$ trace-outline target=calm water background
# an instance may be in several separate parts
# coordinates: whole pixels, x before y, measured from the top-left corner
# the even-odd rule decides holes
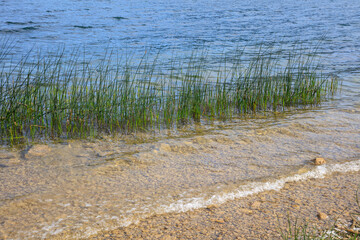
[[[89,55],[102,56],[106,48],[111,47],[141,55],[148,49],[159,50],[164,54],[176,52],[180,56],[187,53],[195,48],[207,47],[210,51],[210,55],[234,50],[235,47],[251,47],[259,44],[270,45],[275,43],[280,45],[284,48],[291,48],[295,45],[312,46],[320,42],[320,52],[325,59],[327,69],[333,73],[344,75],[359,74],[360,68],[360,0],[344,0],[340,1],[324,0],[282,0],[278,1],[262,0],[251,1],[247,0],[238,1],[232,0],[218,1],[206,0],[184,0],[180,1],[174,0],[123,1],[99,0],[94,1],[68,0],[59,1],[49,0],[28,1],[22,0],[16,1],[0,0],[0,37],[9,37],[19,42],[12,53],[17,56],[23,54],[34,48],[49,51],[56,49],[62,44],[69,49],[85,46]]]
[[[184,137],[178,136],[160,141],[132,144],[124,141],[102,140],[91,143],[72,142],[67,145],[51,144],[47,155],[42,157],[26,157],[23,152],[0,150],[0,238],[25,239],[38,239],[62,236],[63,239],[85,237],[103,230],[108,230],[134,223],[153,214],[183,211],[218,203],[264,189],[279,189],[288,176],[304,172],[303,179],[308,178],[307,171],[312,172],[317,177],[323,177],[309,163],[309,159],[320,155],[329,160],[329,169],[322,172],[346,171],[360,168],[360,92],[360,0],[274,0],[226,0],[222,1],[204,0],[184,0],[112,1],[52,0],[22,1],[0,0],[0,40],[10,39],[16,42],[7,61],[16,60],[31,50],[54,53],[64,45],[69,53],[75,48],[85,47],[85,54],[94,58],[102,57],[107,48],[114,48],[140,57],[147,51],[160,52],[160,59],[166,66],[166,59],[174,55],[180,58],[188,56],[194,49],[207,48],[210,59],[214,64],[222,53],[232,53],[236,47],[245,47],[249,51],[261,45],[270,46],[274,44],[285,49],[319,46],[324,71],[339,76],[343,83],[343,92],[333,100],[308,111],[289,112],[262,119],[253,119],[204,127],[200,132],[204,136],[199,138],[193,135],[198,126],[190,126]],[[338,168],[334,163],[349,164]],[[262,185],[275,180],[279,182]]]

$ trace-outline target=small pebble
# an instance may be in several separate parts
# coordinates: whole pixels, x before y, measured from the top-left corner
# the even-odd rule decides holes
[[[314,160],[314,164],[317,165],[322,165],[326,163],[325,159],[323,158],[317,157],[319,158],[315,158]]]
[[[328,219],[328,217],[325,213],[321,212],[318,212],[317,217],[318,215],[319,220],[324,220]]]
[[[214,222],[222,224],[223,224],[226,222],[222,219],[217,219],[215,220],[214,221]]]
[[[207,210],[214,210],[214,209],[219,207],[217,206],[219,205],[213,204],[206,207]]]

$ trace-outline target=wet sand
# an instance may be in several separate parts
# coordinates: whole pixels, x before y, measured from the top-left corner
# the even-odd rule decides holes
[[[296,218],[300,222],[304,220],[312,226],[324,229],[330,229],[335,222],[350,223],[352,214],[360,210],[356,202],[356,194],[360,181],[360,172],[352,172],[347,174],[335,173],[322,179],[310,179],[303,181],[288,183],[279,191],[268,191],[227,202],[223,204],[181,213],[177,213],[156,215],[129,226],[106,232],[90,237],[91,240],[98,239],[280,239],[280,227],[286,228],[288,219],[294,222]],[[318,216],[319,212],[327,214],[328,218],[321,221]]]

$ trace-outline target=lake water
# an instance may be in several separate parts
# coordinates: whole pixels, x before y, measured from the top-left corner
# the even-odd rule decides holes
[[[140,56],[147,50],[159,51],[164,60],[170,55],[186,56],[196,48],[207,48],[215,63],[217,54],[232,51],[237,47],[251,49],[259,45],[279,45],[286,49],[318,45],[324,71],[338,76],[343,82],[342,93],[320,106],[307,109],[218,123],[212,125],[188,126],[176,134],[165,131],[158,135],[127,136],[122,138],[87,141],[71,141],[65,144],[52,143],[41,151],[45,154],[31,154],[26,150],[0,150],[0,239],[78,238],[133,223],[154,214],[185,211],[270,189],[280,189],[284,181],[295,181],[312,177],[323,177],[328,173],[360,170],[360,144],[360,0],[345,0],[339,1],[323,0],[237,1],[233,0],[217,1],[160,0],[136,1],[100,1],[62,0],[16,1],[0,0],[0,39],[13,39],[17,42],[11,53],[14,60],[32,49],[53,52],[63,45],[69,50],[84,46],[87,54],[95,58],[102,56],[107,48],[114,48]],[[309,161],[319,155],[329,160],[327,166],[314,167]]]
[[[174,1],[67,1],[15,1],[2,0],[0,6],[0,36],[10,36],[18,41],[17,49],[13,50],[15,54],[23,54],[34,47],[47,50],[56,48],[63,43],[68,49],[85,45],[90,55],[103,55],[104,49],[108,47],[113,47],[141,54],[147,49],[155,49],[163,52],[176,50],[177,54],[189,51],[197,47],[209,47],[212,53],[231,51],[234,47],[253,46],[260,43],[270,44],[279,43],[285,48],[300,44],[306,46],[316,44],[321,40],[320,51],[331,66],[331,70],[341,73],[359,73],[360,25],[359,1],[355,0],[333,1],[328,0],[310,1],[294,1],[290,0],[274,1],[261,0],[253,1],[248,0],[238,1],[229,0],[223,1]]]

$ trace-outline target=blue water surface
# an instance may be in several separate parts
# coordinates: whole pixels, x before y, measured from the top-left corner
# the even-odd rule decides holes
[[[267,0],[225,0],[221,1],[209,0],[148,0],[144,1],[98,0],[89,1],[81,0],[36,0],[0,0],[0,39],[15,39],[17,43],[11,54],[16,56],[21,55],[35,48],[50,51],[57,49],[62,45],[69,49],[86,46],[86,54],[93,56],[102,56],[105,50],[109,47],[131,52],[140,55],[150,49],[164,53],[187,54],[196,48],[206,47],[211,54],[233,51],[237,47],[251,47],[261,44],[266,45],[279,44],[284,48],[290,48],[294,46],[314,46],[320,42],[319,52],[325,60],[328,70],[336,74],[346,76],[360,74],[360,0],[279,0],[275,1]]]

